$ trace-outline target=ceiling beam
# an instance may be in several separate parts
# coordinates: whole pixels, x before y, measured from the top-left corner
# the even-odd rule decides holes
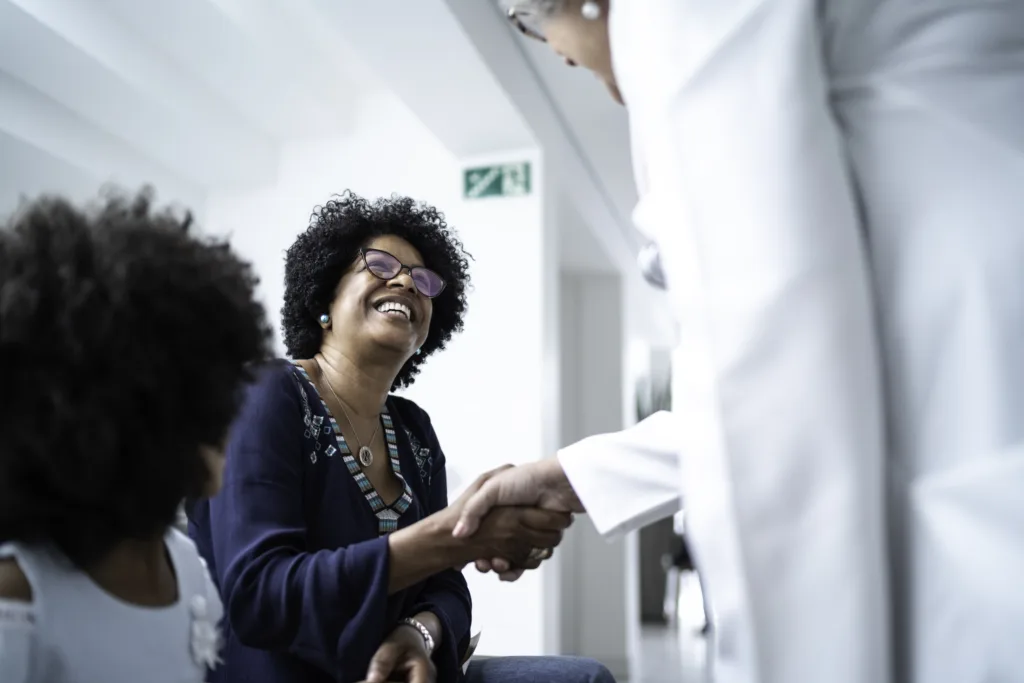
[[[628,216],[622,216],[591,162],[525,54],[521,39],[510,30],[500,11],[492,0],[375,0],[371,2],[338,2],[334,0],[307,0],[315,5],[379,78],[394,92],[452,153],[461,158],[486,157],[513,149],[539,147],[543,152],[546,173],[553,174],[615,269],[624,275],[633,319],[645,321],[641,331],[649,340],[671,339],[673,327],[665,314],[662,298],[640,279],[635,260],[639,243]]]
[[[510,30],[499,7],[495,3],[476,0],[446,0],[446,4],[457,19],[477,52],[525,120],[547,154],[561,161],[560,177],[569,196],[603,248],[622,272],[635,268],[636,241],[627,217],[619,215],[614,202],[602,184],[586,153],[578,145],[569,122],[564,119],[523,52],[521,38]]]
[[[354,107],[364,92],[375,90],[376,80],[354,52],[327,26],[323,16],[306,0],[206,0],[228,18],[259,52],[248,65],[250,69],[261,73],[262,78],[272,80],[278,92],[291,92],[291,100],[277,104],[292,112],[299,108],[307,110],[304,125],[296,126],[294,113],[286,133],[288,138],[336,135],[352,123]]]
[[[466,35],[462,26],[442,0],[374,0],[370,2],[338,2],[334,0],[310,0],[363,59],[368,67],[395,93],[452,153],[461,158],[490,155],[501,151],[536,147],[536,142],[523,120]]]
[[[84,201],[95,196],[101,179],[91,175],[87,170],[69,164],[66,160],[39,149],[25,141],[0,129],[0,222],[16,208],[22,199],[33,199],[42,194],[58,193],[75,201]]]
[[[205,91],[145,42],[137,32],[128,30],[107,14],[96,10],[96,3],[73,0],[0,0],[0,68],[81,116],[85,120],[132,145],[170,169],[205,185],[231,187],[265,183],[276,173],[277,150],[272,141],[251,129],[211,92]],[[144,3],[148,9],[164,3]]]
[[[471,40],[482,59],[521,114],[549,157],[557,159],[560,166],[555,169],[567,195],[605,253],[623,277],[631,330],[656,345],[670,347],[675,345],[677,331],[665,293],[654,289],[643,280],[637,265],[636,257],[641,245],[639,235],[633,227],[630,216],[623,215],[590,160],[590,155],[580,146],[569,121],[565,119],[525,53],[522,37],[511,31],[500,7],[494,3],[477,0],[445,0]]]
[[[196,207],[205,200],[202,188],[161,166],[124,141],[93,125],[62,105],[5,72],[0,70],[0,131],[46,154],[49,158],[58,159],[103,183],[110,182],[132,190],[146,183],[156,188],[161,195]],[[64,191],[56,182],[45,190]],[[12,162],[4,159],[5,167]]]

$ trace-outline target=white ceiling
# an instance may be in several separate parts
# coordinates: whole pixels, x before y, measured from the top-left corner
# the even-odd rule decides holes
[[[634,202],[626,114],[587,71],[569,68],[544,45],[523,39],[509,26],[494,3],[471,0],[95,0],[0,0],[0,214],[20,196],[55,190],[83,198],[93,196],[99,184],[111,181],[130,187],[149,182],[160,189],[161,199],[201,207],[207,194],[273,183],[281,143],[304,137],[339,134],[350,125],[360,99],[383,87],[397,93],[453,153],[463,156],[520,148],[543,139],[545,150],[562,157],[561,261],[567,268],[630,271],[637,239],[629,218]]]
[[[0,194],[15,187],[28,194],[58,186],[90,188],[109,178],[109,168],[124,169],[120,183],[152,182],[185,200],[200,198],[205,191],[250,186],[273,178],[280,143],[298,136],[332,135],[344,130],[357,98],[406,72],[426,97],[462,102],[475,116],[455,117],[440,109],[430,128],[459,127],[450,138],[472,153],[486,136],[509,148],[530,141],[520,119],[494,123],[514,110],[500,89],[465,70],[486,68],[477,56],[451,37],[435,40],[460,29],[452,16],[421,1],[414,5],[376,0],[376,24],[366,4],[319,0],[0,0]],[[515,35],[514,41],[541,95],[549,99],[573,152],[582,161],[575,172],[586,174],[622,232],[631,232],[629,217],[634,201],[625,113],[587,71],[569,68],[543,45]],[[383,61],[372,62],[373,73],[362,57],[384,43],[396,73],[380,73]],[[428,82],[410,65],[415,54],[430,54],[431,68],[446,75]],[[394,22],[396,7],[404,7],[405,33]],[[474,123],[480,129],[475,137],[467,134]]]
[[[98,183],[109,180],[131,184],[151,182],[184,200],[194,200],[210,188],[229,189],[266,181],[276,171],[278,145],[287,138],[342,130],[356,98],[373,87],[374,81],[308,0],[172,0],[0,0],[0,191],[33,193],[58,187],[95,190]],[[109,178],[111,168],[120,169],[120,177]],[[0,195],[0,203],[7,204],[12,198]]]

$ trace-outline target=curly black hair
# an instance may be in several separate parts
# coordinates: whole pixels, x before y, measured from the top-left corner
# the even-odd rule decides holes
[[[433,300],[433,312],[427,340],[416,355],[405,364],[395,379],[392,390],[411,385],[421,365],[433,352],[444,348],[454,333],[461,331],[467,306],[466,296],[470,281],[468,270],[470,257],[440,211],[432,206],[398,195],[371,202],[347,190],[313,211],[309,225],[288,250],[286,259],[284,304],[282,310],[282,333],[288,354],[295,359],[311,359],[321,348],[323,331],[318,322],[320,315],[328,311],[342,275],[358,257],[359,249],[376,237],[390,235],[405,239],[421,253],[425,265],[439,274],[447,283],[445,290]]]
[[[123,540],[153,538],[172,525],[182,499],[201,495],[210,476],[199,447],[222,445],[255,365],[271,356],[271,332],[262,306],[253,298],[257,281],[248,264],[238,259],[225,243],[189,235],[191,217],[153,208],[153,193],[147,188],[133,196],[107,190],[98,204],[81,209],[63,198],[47,197],[22,205],[0,230],[0,422],[0,541],[54,544],[82,569],[91,565]]]

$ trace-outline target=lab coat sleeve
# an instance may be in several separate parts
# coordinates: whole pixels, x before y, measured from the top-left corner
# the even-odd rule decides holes
[[[678,431],[672,413],[660,411],[627,430],[590,437],[559,451],[558,458],[575,492],[580,499],[599,533],[607,537],[612,537],[635,530],[673,514],[680,509],[680,461],[677,443]]]

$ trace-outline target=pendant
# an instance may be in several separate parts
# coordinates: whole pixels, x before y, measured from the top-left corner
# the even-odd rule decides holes
[[[358,452],[358,460],[363,467],[368,467],[373,464],[374,457],[373,453],[369,446],[362,446]]]

